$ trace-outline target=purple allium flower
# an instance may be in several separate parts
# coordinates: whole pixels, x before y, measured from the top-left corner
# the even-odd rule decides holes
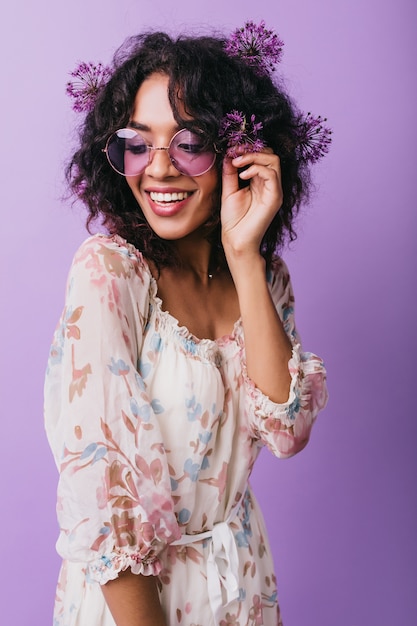
[[[241,112],[234,110],[225,115],[221,121],[219,132],[219,136],[220,140],[224,140],[226,144],[225,149],[225,156],[234,158],[245,152],[259,152],[266,146],[259,134],[263,127],[261,122],[255,122],[255,115],[251,115],[250,122],[246,121],[246,116]]]
[[[322,118],[321,116],[315,117],[309,112],[305,115],[300,115],[298,122],[298,126],[299,142],[297,148],[298,156],[302,161],[314,163],[327,154],[332,140],[332,131],[329,127],[325,125],[327,118]]]
[[[284,44],[277,34],[272,30],[267,29],[263,20],[257,25],[252,21],[247,21],[243,27],[233,32],[225,46],[226,53],[232,56],[239,56],[260,75],[267,75],[274,70],[274,65],[280,61],[283,53],[282,49]]]
[[[101,63],[96,64],[81,62],[77,66],[70,74],[75,80],[67,82],[66,92],[74,101],[72,107],[75,112],[88,112],[93,109],[99,92],[106,82],[111,76],[111,71],[109,67],[105,66]]]

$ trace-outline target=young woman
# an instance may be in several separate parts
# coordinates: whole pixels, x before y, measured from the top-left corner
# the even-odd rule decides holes
[[[102,87],[82,127],[79,146],[67,171],[72,189],[89,209],[89,222],[100,217],[107,233],[93,235],[77,250],[69,276],[65,309],[54,337],[45,386],[46,430],[60,473],[57,507],[61,533],[56,547],[63,558],[55,606],[54,626],[281,625],[272,559],[262,517],[248,482],[253,465],[263,444],[279,457],[289,457],[306,446],[314,419],[326,401],[325,372],[320,358],[301,350],[293,319],[294,300],[287,268],[276,252],[286,235],[293,236],[292,221],[296,209],[307,194],[308,168],[300,144],[300,116],[286,95],[263,69],[229,47],[226,39],[202,37],[173,39],[160,32],[132,38],[116,55],[112,75]]]

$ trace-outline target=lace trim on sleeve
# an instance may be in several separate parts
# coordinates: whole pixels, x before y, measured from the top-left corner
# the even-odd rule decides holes
[[[90,579],[99,583],[102,585],[117,578],[120,572],[130,568],[133,574],[152,575],[158,575],[162,568],[160,561],[156,555],[149,555],[145,558],[138,552],[134,552],[128,553],[119,548],[115,548],[110,554],[103,555],[96,560],[88,564],[88,574]]]

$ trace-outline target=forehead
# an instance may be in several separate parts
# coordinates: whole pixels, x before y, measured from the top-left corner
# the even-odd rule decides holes
[[[144,125],[151,126],[159,121],[164,122],[171,122],[175,124],[174,118],[168,95],[168,89],[169,79],[167,75],[163,74],[153,74],[145,80],[138,89],[133,105],[131,117],[133,121],[139,122]]]
[[[131,119],[144,125],[149,125],[146,120],[150,120],[155,124],[158,122],[168,123],[168,118],[174,128],[180,128],[175,120],[174,115],[169,98],[169,83],[170,79],[168,75],[163,73],[154,73],[144,80],[137,92],[133,105]],[[193,120],[193,116],[188,114],[182,104],[181,98],[179,98],[176,106],[181,118],[185,120]]]

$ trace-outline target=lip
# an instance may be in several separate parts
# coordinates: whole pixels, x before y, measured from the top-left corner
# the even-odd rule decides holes
[[[194,195],[194,190],[187,190],[171,187],[152,187],[145,190],[148,203],[153,213],[160,217],[172,217],[179,213]],[[177,202],[173,202],[166,206],[159,204],[152,200],[150,194],[151,192],[158,193],[179,193],[188,192],[190,195],[186,198]]]

